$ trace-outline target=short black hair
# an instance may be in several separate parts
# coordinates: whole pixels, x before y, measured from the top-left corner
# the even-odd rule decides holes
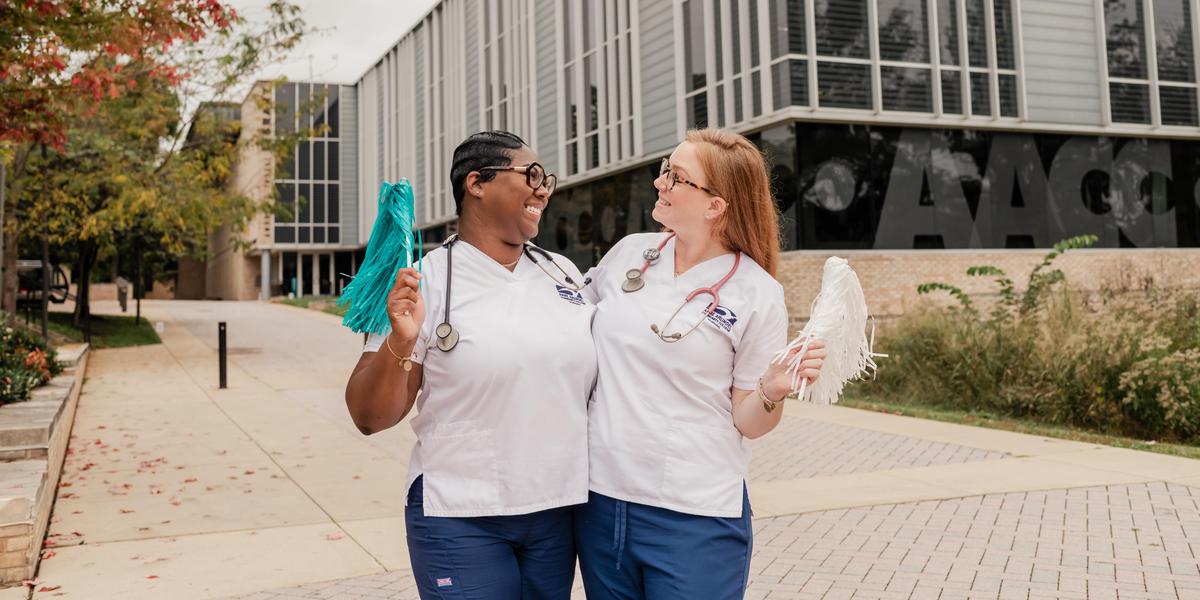
[[[528,146],[524,140],[511,132],[500,130],[492,130],[475,133],[467,138],[457,146],[453,153],[450,177],[457,214],[461,216],[462,205],[465,192],[464,186],[467,175],[473,171],[479,171],[481,181],[490,181],[496,176],[496,171],[480,171],[484,166],[510,166],[512,158],[512,151]]]

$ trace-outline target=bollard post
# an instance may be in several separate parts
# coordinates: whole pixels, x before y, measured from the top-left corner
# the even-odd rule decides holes
[[[227,386],[227,361],[226,322],[219,322],[219,388],[224,390]]]

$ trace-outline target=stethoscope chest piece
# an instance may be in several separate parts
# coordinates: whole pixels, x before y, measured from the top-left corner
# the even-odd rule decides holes
[[[656,248],[648,248],[643,253],[643,259],[648,262],[652,264],[656,262],[660,258],[661,254],[660,250]]]
[[[643,273],[641,269],[634,268],[627,271],[625,280],[622,284],[622,290],[628,293],[640,290],[644,285]]]
[[[436,345],[442,352],[447,352],[453,349],[457,344],[459,340],[459,334],[448,322],[444,322],[435,327]]]

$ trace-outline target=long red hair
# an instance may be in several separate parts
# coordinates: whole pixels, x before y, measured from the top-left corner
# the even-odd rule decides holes
[[[760,150],[742,135],[723,129],[708,128],[689,131],[685,139],[695,146],[700,163],[710,187],[725,199],[727,207],[713,228],[720,240],[731,249],[746,254],[771,275],[776,275],[781,245],[778,210],[772,194],[766,161]]]

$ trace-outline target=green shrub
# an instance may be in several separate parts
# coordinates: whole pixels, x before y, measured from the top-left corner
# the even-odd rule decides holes
[[[888,401],[993,413],[1147,439],[1200,443],[1200,304],[1195,295],[1154,289],[1086,294],[1068,289],[1062,271],[1051,268],[1053,259],[1066,251],[1094,244],[1094,237],[1081,237],[1061,242],[1034,271],[1024,290],[1019,292],[1004,272],[994,267],[972,267],[967,275],[994,277],[1000,288],[999,297],[986,316],[962,289],[945,283],[921,284],[920,293],[945,291],[959,299],[951,308],[926,307],[901,317],[881,331],[880,348],[890,356],[887,366],[861,391]]]
[[[26,330],[9,325],[0,325],[0,405],[27,400],[32,389],[48,381],[53,377],[61,373],[62,367],[58,364],[56,351]],[[9,321],[0,312],[0,324]]]

